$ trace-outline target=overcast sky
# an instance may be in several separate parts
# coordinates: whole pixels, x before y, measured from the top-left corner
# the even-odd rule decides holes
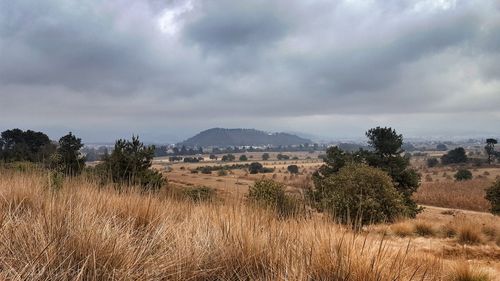
[[[334,138],[361,137],[368,128],[378,125],[392,126],[407,136],[500,136],[500,0],[433,0],[417,1],[395,0],[273,0],[190,0],[186,1],[150,0],[0,0],[0,130],[15,127],[43,130],[56,139],[70,129],[88,142],[109,141],[136,133],[148,141],[169,142],[181,140],[200,130],[215,127],[242,127],[276,131],[295,131]]]

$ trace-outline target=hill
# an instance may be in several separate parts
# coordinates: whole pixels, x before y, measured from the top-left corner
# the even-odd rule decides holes
[[[299,137],[295,135],[286,133],[269,133],[253,129],[235,129],[213,128],[201,132],[179,144],[192,147],[197,146],[197,147],[216,146],[224,147],[227,146],[259,146],[266,145],[277,146],[281,145],[285,146],[290,145],[296,145],[308,143],[312,143],[312,141],[308,139]]]

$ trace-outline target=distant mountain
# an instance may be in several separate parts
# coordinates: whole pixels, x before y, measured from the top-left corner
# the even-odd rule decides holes
[[[221,147],[232,146],[261,146],[266,145],[277,146],[281,145],[285,146],[292,145],[296,145],[308,143],[312,143],[312,141],[308,139],[299,137],[295,135],[286,133],[269,133],[253,129],[231,129],[215,128],[203,131],[179,144],[191,147],[198,147],[217,146]]]

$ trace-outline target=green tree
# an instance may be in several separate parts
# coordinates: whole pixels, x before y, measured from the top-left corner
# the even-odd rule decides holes
[[[242,155],[239,157],[239,161],[248,161],[248,159],[246,155]]]
[[[0,156],[4,162],[24,161],[35,162],[43,162],[48,159],[50,155],[54,153],[56,148],[47,135],[41,132],[36,132],[31,130],[23,131],[19,129],[13,129],[11,130],[7,130],[1,133],[0,144],[1,145],[0,152]]]
[[[254,163],[251,163],[248,169],[249,169],[249,173],[252,174],[256,174],[260,172],[263,168],[263,166],[262,164],[257,162],[252,162]]]
[[[494,184],[487,189],[486,190],[486,194],[485,198],[490,202],[491,206],[490,210],[492,214],[499,215],[500,215],[500,180],[497,180]]]
[[[439,160],[437,158],[431,157],[432,158],[428,158],[427,161],[427,166],[430,168],[437,166],[439,164]]]
[[[221,160],[224,162],[230,162],[235,160],[235,156],[232,154],[228,154],[221,157],[223,158]]]
[[[395,187],[403,197],[405,205],[408,207],[410,217],[415,217],[421,209],[416,204],[412,199],[412,194],[417,191],[420,184],[420,174],[414,169],[410,167],[410,158],[406,158],[401,155],[404,151],[401,147],[403,142],[403,136],[397,133],[391,128],[384,128],[378,127],[368,131],[366,134],[369,139],[369,144],[374,150],[373,152],[367,151],[362,152],[363,157],[367,164],[373,167],[379,168],[388,173],[393,180]]]
[[[399,217],[407,216],[410,211],[405,205],[405,201],[402,195],[398,192],[394,186],[392,178],[385,172],[379,169],[362,164],[355,164],[351,163],[342,168],[335,174],[328,177],[321,182],[325,193],[320,202],[321,208],[329,213],[338,220],[343,223],[348,223],[363,224],[382,222],[392,222]]]
[[[454,176],[457,181],[464,181],[472,179],[473,177],[472,172],[467,169],[459,169],[455,174]]]
[[[299,169],[297,165],[289,165],[287,168],[288,172],[292,174],[297,174],[299,173]]]
[[[488,164],[491,164],[492,160],[492,156],[493,157],[496,155],[495,150],[495,146],[498,142],[497,140],[492,138],[488,138],[486,141],[486,143],[485,150],[488,156]]]
[[[81,139],[77,137],[70,132],[70,133],[60,138],[59,142],[59,146],[57,149],[57,153],[62,157],[60,157],[62,168],[62,172],[68,175],[75,175],[80,174],[85,166],[85,158],[80,152],[80,150],[83,146]]]
[[[262,160],[267,161],[270,157],[269,153],[263,153],[262,156]]]
[[[468,159],[464,148],[463,147],[459,147],[452,150],[451,150],[446,154],[441,157],[441,161],[443,165],[452,164],[466,163]]]
[[[324,165],[314,174],[315,190],[311,191],[310,195],[313,201],[317,203],[323,196],[322,184],[320,182],[331,175],[336,173],[347,164],[352,163],[365,163],[373,167],[378,168],[388,173],[392,180],[397,191],[403,196],[404,202],[409,211],[406,213],[411,217],[415,217],[417,213],[421,210],[412,199],[412,195],[418,188],[420,184],[420,176],[415,169],[410,167],[410,159],[402,156],[404,151],[401,147],[403,143],[403,136],[399,134],[391,128],[386,128],[377,127],[365,132],[369,140],[368,142],[372,150],[361,150],[351,153],[346,152],[336,147],[329,148],[324,159]]]
[[[441,143],[436,146],[436,150],[441,151],[447,151],[448,149],[446,145]]]
[[[278,154],[277,157],[278,160],[289,160],[290,158],[290,156],[282,154]]]
[[[318,157],[323,159],[324,163],[315,173],[315,179],[323,179],[328,176],[332,174],[336,173],[343,167],[347,164],[353,162],[361,162],[362,160],[359,152],[351,153],[345,151],[336,146],[331,146],[333,147],[328,148],[325,155],[321,155]]]
[[[401,134],[397,134],[395,130],[389,127],[378,127],[370,129],[365,133],[368,138],[368,142],[371,147],[375,149],[375,153],[381,156],[391,157],[392,156],[401,154],[404,150],[402,149],[403,141],[403,137]]]
[[[121,139],[116,141],[113,152],[104,159],[103,163],[98,165],[100,169],[104,171],[104,176],[109,177],[114,183],[130,185],[140,185],[147,189],[157,189],[162,187],[166,182],[166,181],[159,172],[151,169],[155,149],[154,146],[146,146],[141,142],[140,142],[138,137],[133,136],[131,141]]]

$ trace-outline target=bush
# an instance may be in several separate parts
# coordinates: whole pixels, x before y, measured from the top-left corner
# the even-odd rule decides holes
[[[19,162],[1,163],[1,161],[0,160],[0,164],[2,168],[8,169],[15,170],[19,172],[31,172],[44,169],[43,165],[38,164],[36,163],[25,161]]]
[[[178,156],[173,156],[169,157],[169,162],[171,162],[182,161],[183,159],[182,157]]]
[[[246,155],[242,155],[239,157],[239,161],[248,161],[248,157]]]
[[[345,223],[359,223],[363,225],[369,223],[388,222],[392,222],[399,217],[406,216],[408,211],[403,202],[403,198],[394,187],[391,177],[386,173],[379,169],[367,166],[363,164],[348,164],[333,175],[320,182],[320,189],[323,191],[324,195],[320,203],[322,209],[327,211],[340,222]]]
[[[446,154],[441,157],[441,161],[443,165],[451,164],[466,163],[468,159],[464,148],[460,147],[459,147],[450,151]]]
[[[460,169],[456,172],[454,176],[457,181],[463,181],[472,179],[472,174],[469,170],[465,169]]]
[[[221,160],[224,162],[230,162],[235,160],[235,156],[232,154],[228,154],[221,157],[223,158]]]
[[[290,156],[282,154],[278,154],[277,157],[278,160],[289,160],[290,158]]]
[[[193,170],[195,171],[203,173],[208,173],[208,171],[212,172],[222,170],[230,170],[241,169],[245,169],[249,167],[249,164],[233,164],[231,165],[226,165],[202,166],[198,167],[195,169]],[[205,171],[207,172],[202,172]]]
[[[102,182],[110,181],[114,183],[129,185],[139,185],[147,189],[158,189],[166,184],[166,179],[163,178],[162,174],[157,171],[151,169],[155,149],[154,146],[146,146],[139,141],[138,137],[132,137],[132,141],[122,140],[116,141],[114,149],[111,155],[105,157],[104,161],[93,169],[89,170],[99,177]]]
[[[226,176],[228,174],[226,170],[224,169],[220,169],[219,171],[218,169],[217,175],[220,176]]]
[[[403,136],[397,133],[394,129],[385,127],[377,127],[367,131],[366,134],[371,150],[360,150],[356,152],[347,152],[337,147],[331,147],[327,149],[325,158],[323,159],[324,163],[314,174],[313,178],[316,185],[321,186],[317,182],[337,173],[341,168],[350,163],[362,163],[381,170],[387,173],[392,179],[394,186],[403,198],[403,202],[407,209],[407,215],[414,218],[421,210],[412,197],[420,185],[421,176],[410,164],[410,159],[406,158],[402,156],[403,150],[401,147],[403,142]],[[323,194],[321,190],[316,190],[312,199],[316,202],[320,201]]]
[[[62,173],[57,171],[49,171],[48,174],[48,178],[47,187],[53,191],[58,191],[58,190],[62,189],[64,181],[64,176],[66,176]]]
[[[448,149],[446,145],[444,144],[439,144],[436,146],[436,150],[441,151],[447,151]]]
[[[297,174],[299,173],[299,169],[297,165],[289,165],[287,168],[288,172],[292,174]]]
[[[183,190],[183,194],[186,198],[191,200],[195,202],[201,202],[212,201],[215,197],[215,191],[212,189],[208,187],[203,186],[201,187],[196,187],[190,188]]]
[[[431,158],[427,159],[427,166],[430,168],[437,166],[439,164],[439,160],[436,158]]]
[[[254,185],[249,188],[248,199],[252,202],[257,204],[257,205],[275,210],[279,216],[285,217],[299,214],[301,211],[300,204],[299,200],[291,196],[286,195],[285,190],[284,184],[268,179],[262,179],[255,182]]]
[[[184,163],[196,163],[200,162],[200,159],[196,157],[185,157],[183,160]]]
[[[211,174],[212,172],[211,168],[209,166],[205,166],[201,169],[201,173],[204,174]]]
[[[262,163],[254,162],[250,164],[248,168],[250,174],[265,173],[269,173],[274,172],[274,169],[270,168],[263,167]]]
[[[270,157],[271,156],[267,153],[263,153],[262,156],[262,160],[267,161]]]
[[[254,162],[250,164],[249,169],[249,173],[251,174],[255,174],[259,173],[259,172],[263,167],[263,165],[257,162]]]
[[[486,190],[486,194],[485,198],[490,202],[491,205],[490,212],[496,215],[500,215],[500,180],[496,180],[498,181]]]

